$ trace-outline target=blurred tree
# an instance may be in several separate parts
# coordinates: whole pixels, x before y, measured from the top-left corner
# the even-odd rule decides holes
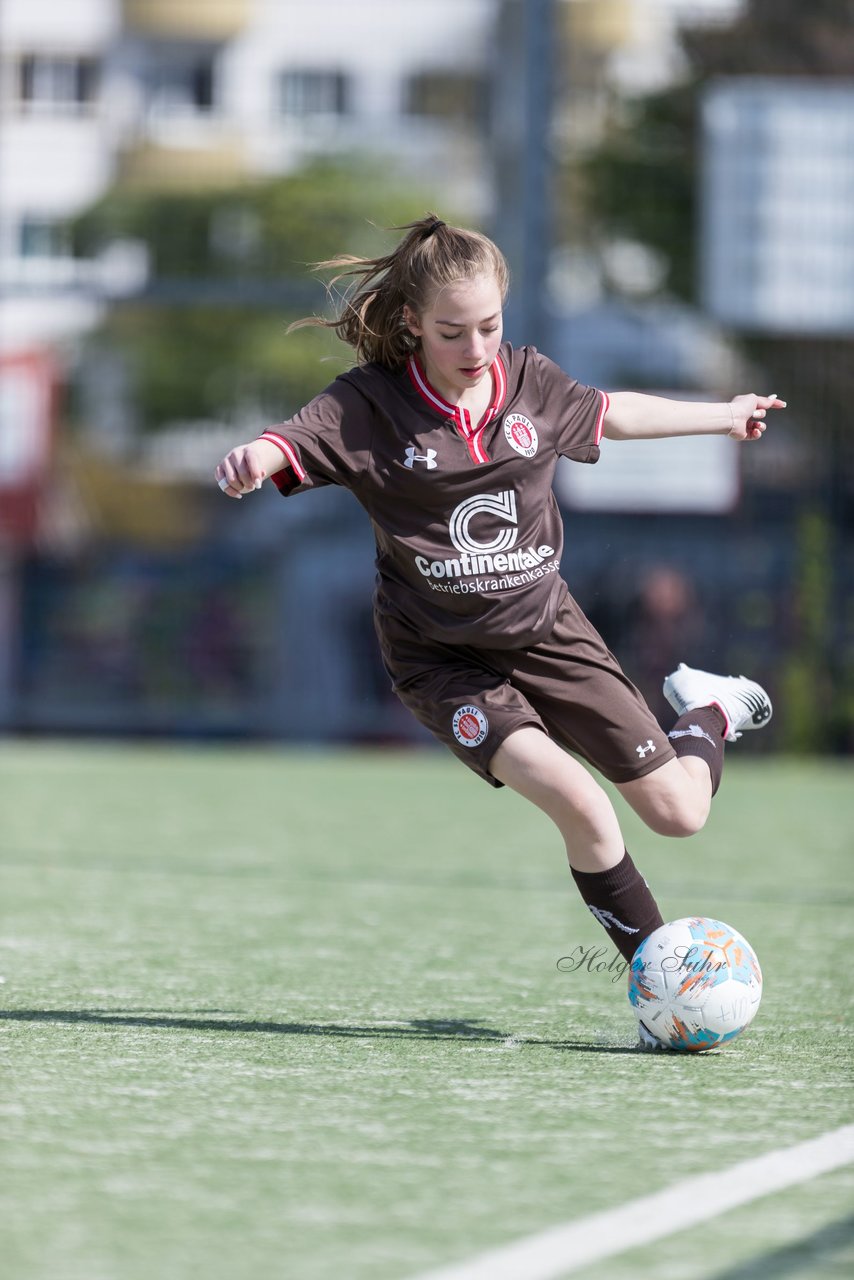
[[[76,250],[91,257],[122,241],[145,245],[151,276],[146,288],[111,307],[103,324],[89,339],[89,353],[122,360],[137,421],[143,430],[152,431],[179,420],[235,421],[244,418],[280,419],[315,395],[325,381],[350,364],[350,352],[325,330],[305,330],[286,336],[287,323],[307,313],[324,310],[323,284],[309,280],[309,264],[342,253],[370,256],[387,251],[394,239],[385,229],[419,218],[433,204],[430,198],[380,164],[322,161],[285,177],[209,192],[139,192],[116,188],[78,219],[75,229]],[[326,374],[319,361],[331,360]]]
[[[686,80],[661,92],[633,100],[615,100],[606,140],[581,164],[588,209],[604,236],[629,236],[659,251],[668,265],[665,287],[688,300],[696,300],[695,249],[699,91],[705,80],[722,75],[836,77],[854,77],[854,0],[814,0],[807,6],[800,0],[749,0],[740,16],[731,26],[684,30],[681,39],[689,63]]]
[[[699,89],[706,80],[721,75],[854,78],[854,0],[814,0],[807,6],[800,0],[749,0],[738,19],[731,26],[684,30],[682,37],[690,72],[683,82],[663,92],[632,101],[615,101],[610,129],[602,145],[581,163],[588,215],[604,237],[626,236],[654,248],[667,266],[663,287],[690,301],[697,301],[696,258]],[[818,390],[821,400],[814,417],[828,431],[846,421],[854,387],[854,364],[849,341],[799,335],[789,338],[755,336],[744,340],[746,352],[785,388],[791,401],[814,404]],[[842,467],[849,486],[854,488],[854,462],[849,447],[843,449]]]
[[[615,102],[609,132],[601,146],[584,161],[581,174],[588,204],[588,212],[602,239],[625,237],[642,243],[659,252],[667,269],[662,285],[684,298],[693,299],[695,285],[694,252],[695,194],[696,171],[695,138],[699,86],[694,79],[643,99]]]
[[[695,28],[681,33],[689,71],[684,81],[662,92],[631,101],[614,101],[608,133],[600,146],[580,162],[576,170],[588,221],[605,240],[624,236],[654,249],[667,267],[661,287],[692,302],[697,302],[697,186],[700,88],[716,76],[791,76],[827,79],[854,77],[854,0],[748,0],[738,18],[729,27]],[[805,467],[791,512],[797,566],[790,593],[794,632],[786,663],[779,676],[788,709],[786,744],[796,749],[851,749],[854,742],[854,671],[851,656],[850,619],[844,615],[846,556],[843,548],[854,526],[854,436],[848,423],[854,391],[854,348],[850,339],[752,334],[739,339],[746,356],[762,373],[767,389],[781,392],[810,429],[810,465]]]
[[[854,3],[850,0],[811,0],[807,5],[801,0],[750,0],[732,27],[694,28],[683,33],[683,43],[694,65],[700,72],[729,75],[785,75],[833,77],[850,77],[854,68]]]

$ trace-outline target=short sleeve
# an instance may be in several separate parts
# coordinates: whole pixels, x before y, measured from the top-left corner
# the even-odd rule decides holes
[[[370,405],[360,392],[343,378],[339,378],[290,419],[264,431],[261,438],[276,444],[287,460],[288,466],[271,478],[285,496],[334,483],[352,489],[357,487],[368,465],[373,427],[373,417]]]
[[[551,360],[537,352],[535,362],[542,399],[544,420],[552,424],[554,449],[557,453],[574,461],[592,463],[598,461],[605,416],[608,406],[608,397],[604,392],[576,381]]]

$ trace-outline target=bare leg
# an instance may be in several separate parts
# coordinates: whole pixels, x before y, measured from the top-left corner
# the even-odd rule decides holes
[[[647,825],[658,834],[669,836],[690,836],[702,828],[708,816],[712,795],[712,781],[708,765],[697,756],[684,756],[667,762],[657,769],[641,778],[617,785],[617,789]]]
[[[570,866],[583,871],[603,870],[615,865],[622,857],[624,846],[618,820],[607,794],[583,767],[540,730],[527,727],[516,731],[500,746],[490,762],[490,771],[497,779],[532,801],[556,823],[564,839]],[[618,790],[647,825],[658,834],[679,837],[693,835],[702,828],[708,816],[712,794],[711,774],[705,762],[695,755],[669,761],[646,776],[616,786]]]
[[[498,749],[490,762],[490,771],[494,777],[528,799],[549,816],[562,833],[571,867],[584,872],[599,872],[615,866],[624,858],[624,842],[613,807],[606,793],[585,769],[543,732],[533,727],[524,727],[511,734]]]
[[[513,733],[495,753],[489,767],[494,776],[530,800],[553,820],[564,838],[572,876],[586,905],[626,960],[631,960],[636,948],[663,920],[651,891],[625,849],[618,821],[609,797],[584,768],[542,732],[528,726]]]

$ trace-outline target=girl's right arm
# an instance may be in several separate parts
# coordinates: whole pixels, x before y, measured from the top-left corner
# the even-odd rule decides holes
[[[245,494],[260,488],[264,479],[286,467],[289,463],[281,450],[269,440],[257,439],[249,443],[238,446],[231,450],[217,466],[215,474],[217,482],[227,497],[239,499]]]

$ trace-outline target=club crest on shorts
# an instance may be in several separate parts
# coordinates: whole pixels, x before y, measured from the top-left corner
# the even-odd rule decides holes
[[[535,427],[528,418],[520,414],[511,414],[504,421],[504,434],[511,447],[522,456],[530,458],[536,454],[538,447],[538,435]]]
[[[480,746],[488,734],[488,722],[486,716],[476,705],[462,705],[455,713],[453,717],[453,731],[455,737],[460,744],[468,748],[474,748]]]

